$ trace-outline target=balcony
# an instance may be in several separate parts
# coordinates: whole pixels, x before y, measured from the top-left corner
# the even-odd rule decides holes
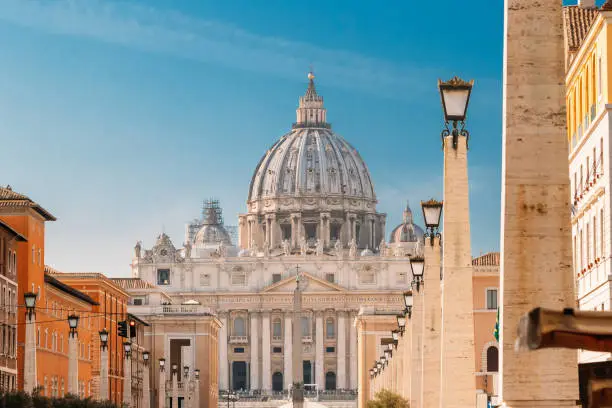
[[[159,306],[143,305],[130,305],[128,309],[134,313],[161,315],[201,315],[208,316],[213,315],[212,310],[208,307],[197,304],[195,305],[181,304],[175,305],[163,305]]]
[[[247,344],[248,342],[248,337],[246,336],[230,336],[230,344]]]
[[[312,336],[302,336],[302,343],[307,343],[311,344],[313,341]]]

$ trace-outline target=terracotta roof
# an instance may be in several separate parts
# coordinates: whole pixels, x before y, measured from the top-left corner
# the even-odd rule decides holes
[[[56,221],[56,218],[50,213],[28,197],[22,194],[16,192],[11,189],[10,185],[5,187],[0,187],[0,207],[27,207],[31,208],[37,212],[42,216],[48,221]]]
[[[157,287],[139,278],[111,278],[111,280],[124,289],[152,289]]]
[[[604,4],[601,6],[601,10],[604,11],[608,11],[612,10],[612,1],[610,0],[606,0]]]
[[[0,229],[3,229],[16,237],[17,241],[27,242],[27,238],[15,230],[7,224],[4,222],[0,220]]]
[[[477,266],[500,266],[500,252],[491,252],[472,259],[472,265]]]
[[[565,33],[569,51],[574,51],[578,50],[583,41],[586,37],[594,21],[598,14],[598,8],[585,8],[573,5],[575,6],[567,6],[563,7],[563,14]]]
[[[50,275],[45,272],[44,279],[45,283],[49,284],[62,291],[71,295],[92,305],[100,305],[89,296],[70,286],[64,283]]]
[[[48,265],[45,265],[45,273],[61,279],[93,279],[103,281],[107,283],[111,286],[122,292],[124,292],[126,296],[128,295],[118,283],[101,273],[93,272],[62,272],[57,270],[53,268]]]

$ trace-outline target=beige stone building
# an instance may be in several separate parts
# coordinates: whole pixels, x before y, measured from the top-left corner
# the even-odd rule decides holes
[[[403,223],[394,229],[389,243],[385,239],[385,215],[377,212],[374,186],[366,164],[355,148],[333,131],[327,119],[322,97],[315,91],[314,75],[310,75],[307,91],[299,100],[296,123],[264,155],[255,169],[247,196],[247,212],[239,216],[239,238],[236,246],[224,224],[219,202],[205,201],[202,217],[187,225],[183,244],[176,246],[167,234],[161,234],[149,250],[137,242],[132,262],[132,280],[126,280],[124,288],[132,295],[129,311],[150,323],[154,359],[161,357],[202,369],[203,360],[215,358],[219,390],[245,390],[256,394],[288,391],[292,383],[292,294],[297,273],[303,273],[307,285],[303,295],[304,315],[300,320],[304,382],[320,390],[331,389],[356,390],[358,386],[357,332],[354,321],[361,307],[373,307],[380,312],[397,313],[402,309],[402,293],[411,286],[409,256],[419,251],[423,240],[423,230],[414,224],[410,208],[406,207]],[[216,338],[218,333],[218,345],[202,346],[199,341]],[[152,388],[158,381],[152,377]]]

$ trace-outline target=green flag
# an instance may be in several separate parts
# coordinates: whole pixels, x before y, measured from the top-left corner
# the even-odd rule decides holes
[[[494,336],[497,342],[498,341],[499,343],[499,306],[497,309],[497,317],[494,332]]]

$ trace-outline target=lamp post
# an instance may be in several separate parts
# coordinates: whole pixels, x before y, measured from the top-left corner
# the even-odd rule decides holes
[[[131,357],[132,345],[130,341],[124,341],[123,345],[125,358],[124,359],[124,373],[123,396],[123,404],[128,408],[132,406],[131,379],[132,375],[131,362]]]
[[[99,401],[105,401],[109,400],[109,388],[108,365],[109,361],[108,356],[108,339],[109,333],[105,328],[99,331],[100,345],[100,378]]]
[[[423,302],[424,290],[421,290],[424,283],[424,276],[425,261],[424,257],[418,255],[410,258],[410,265],[413,277],[412,282],[412,295],[411,299],[404,298],[405,301],[412,302],[411,313],[411,371],[410,375],[411,383],[411,398],[410,407],[419,408],[423,407],[422,402],[422,391],[423,387],[422,380],[422,374],[423,368],[422,363],[423,337]]]
[[[178,365],[174,363],[172,365],[172,394],[171,407],[175,407],[178,408]]]
[[[24,363],[24,391],[31,394],[36,386],[36,372],[37,368],[36,359],[36,321],[35,306],[37,297],[36,293],[28,292],[24,294],[24,300],[26,308],[25,342]]]
[[[469,132],[464,128],[473,83],[455,77],[446,82],[438,81],[444,116],[444,128],[441,133],[444,155],[444,175],[443,179],[445,212],[443,222],[444,238],[446,243],[443,254],[443,276],[445,289],[442,295],[441,342],[440,407],[473,405],[476,390],[473,371],[475,366],[473,308],[472,267],[470,233],[468,170],[467,155]]]
[[[148,351],[144,351],[142,355],[143,361],[143,391],[142,408],[151,408],[150,397],[150,371],[149,373],[150,368],[149,366],[150,354]]]
[[[158,403],[158,408],[166,408],[166,385],[165,366],[165,362],[166,362],[164,358],[159,358],[159,380]]]
[[[76,314],[70,314],[67,319],[69,327],[68,355],[69,359],[68,370],[68,379],[67,390],[69,394],[78,396],[78,334],[77,330],[79,318]]]
[[[443,206],[442,202],[432,199],[421,203],[424,218],[427,231],[425,235],[424,257],[425,261],[424,270],[424,281],[427,288],[423,296],[422,372],[422,377],[423,399],[422,403],[423,407],[434,406],[438,407],[440,403],[440,363],[441,343],[440,339],[441,329],[441,312],[440,265],[441,235],[438,231]]]

